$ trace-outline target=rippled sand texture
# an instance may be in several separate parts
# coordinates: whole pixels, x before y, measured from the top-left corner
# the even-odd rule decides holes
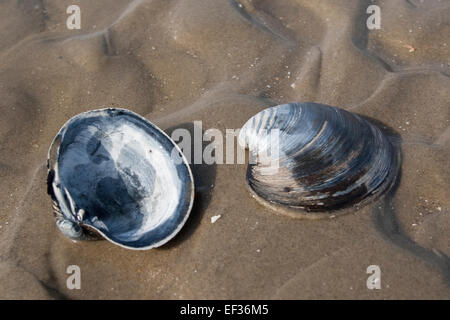
[[[0,179],[0,298],[132,298],[136,299],[219,298],[450,298],[450,196],[450,114],[450,0],[375,1],[381,8],[381,29],[370,31],[366,28],[366,9],[373,1],[327,0],[242,1],[232,0],[75,1],[81,6],[82,30],[66,30],[66,9],[73,0],[5,0],[0,3]],[[245,189],[245,165],[193,165],[197,192],[193,211],[187,225],[175,239],[160,249],[142,252],[129,251],[106,242],[74,243],[63,237],[55,227],[45,185],[47,148],[60,126],[73,115],[95,108],[111,106],[129,108],[170,132],[181,127],[192,130],[192,120],[203,120],[203,128],[238,128],[251,116],[266,107],[293,101],[310,101],[338,106],[378,120],[396,131],[402,141],[402,174],[396,192],[361,210],[332,220],[308,221],[277,215],[254,201]],[[66,285],[66,267],[73,264],[81,267],[81,290],[67,290]],[[368,290],[366,268],[373,263],[381,268],[381,290]],[[209,219],[216,215],[222,215],[213,225]]]

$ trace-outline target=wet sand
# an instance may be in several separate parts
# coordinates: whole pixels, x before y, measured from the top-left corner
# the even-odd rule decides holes
[[[66,9],[73,1],[6,1],[0,3],[0,179],[0,298],[39,299],[67,298],[72,299],[124,298],[139,299],[336,299],[450,299],[450,168],[448,164],[450,155],[450,0],[375,1],[381,7],[381,29],[368,31],[366,9],[372,1],[328,0],[317,1],[199,0],[169,1],[158,0],[76,1],[81,9],[81,30],[68,30]],[[105,241],[75,243],[63,237],[54,224],[50,200],[46,193],[46,152],[55,134],[69,118],[81,112],[102,107],[123,107],[139,113],[168,132],[180,127],[192,130],[192,121],[202,121],[203,129],[238,129],[250,116],[267,107],[293,101],[309,101],[337,106],[374,119],[395,131],[402,153],[401,176],[394,191],[372,204],[336,219],[309,221],[278,215],[251,198],[245,184],[245,165],[193,165],[197,198],[187,224],[173,240],[161,248],[140,252],[126,250]],[[81,290],[69,290],[66,286],[66,267],[77,264],[81,269]],[[367,290],[368,265],[379,265],[381,270],[381,290]],[[216,215],[222,215],[213,225],[209,219]]]

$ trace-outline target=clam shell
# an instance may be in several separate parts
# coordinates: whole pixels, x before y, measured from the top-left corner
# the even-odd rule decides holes
[[[271,161],[277,160],[278,168],[273,172],[266,172],[268,162],[256,161],[247,167],[247,183],[254,197],[265,205],[289,215],[313,218],[329,217],[336,216],[331,211],[353,205],[360,206],[376,195],[380,195],[392,185],[396,177],[399,163],[397,150],[380,128],[360,116],[336,107],[313,103],[289,103],[265,109],[248,120],[242,128],[239,137],[239,145],[249,148],[250,154],[255,157],[261,153],[266,153]],[[272,134],[277,130],[278,137],[277,146],[273,143]]]
[[[128,110],[110,108],[89,111],[71,118],[61,129],[55,138],[49,150],[48,163],[48,191],[53,201],[56,224],[66,237],[78,240],[102,237],[120,246],[130,249],[149,249],[160,246],[170,240],[181,229],[188,217],[193,204],[194,194],[194,184],[190,167],[178,146],[159,128],[144,118]]]

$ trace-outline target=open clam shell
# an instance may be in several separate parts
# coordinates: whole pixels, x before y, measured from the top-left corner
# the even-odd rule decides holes
[[[353,205],[360,206],[388,189],[393,183],[397,175],[399,163],[397,150],[380,128],[360,116],[336,107],[313,103],[289,103],[265,109],[248,120],[242,128],[239,137],[239,145],[249,148],[250,153],[256,160],[247,167],[247,183],[254,197],[262,203],[278,211],[297,217],[319,218],[336,216],[336,210]],[[270,161],[260,162],[262,152]],[[273,166],[272,170],[266,169]]]
[[[50,147],[48,159],[48,191],[52,198],[57,226],[68,237],[74,239],[91,239],[99,235],[120,246],[131,249],[149,249],[160,246],[170,240],[181,229],[188,217],[193,204],[194,194],[194,185],[191,170],[183,154],[176,144],[159,128],[144,118],[128,110],[111,108],[89,111],[73,117],[62,127]]]

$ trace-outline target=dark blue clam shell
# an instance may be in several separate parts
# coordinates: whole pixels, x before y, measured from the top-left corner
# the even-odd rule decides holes
[[[116,244],[131,249],[148,249],[162,245],[168,241],[181,229],[188,217],[193,204],[194,188],[192,174],[188,164],[177,145],[160,129],[142,117],[128,110],[111,108],[90,111],[75,116],[66,123],[55,138],[54,142],[59,142],[54,157],[54,161],[50,161],[53,144],[49,151],[49,170],[48,189],[53,201],[57,225],[64,234],[73,239],[88,239],[99,235]]]
[[[259,161],[248,165],[247,179],[250,189],[257,199],[292,215],[317,217],[333,215],[325,213],[321,215],[308,214],[307,212],[325,212],[339,209],[352,205],[361,205],[374,196],[381,194],[393,184],[398,170],[398,152],[394,146],[380,128],[360,116],[336,107],[313,103],[291,103],[265,109],[247,121],[240,133],[239,140],[241,145],[248,146],[251,154],[255,155],[261,152],[266,152],[272,160],[277,160],[277,169],[271,173],[263,172],[268,163],[263,164]],[[279,137],[277,145],[273,145],[271,135],[277,128]],[[273,153],[273,147],[279,148]]]

